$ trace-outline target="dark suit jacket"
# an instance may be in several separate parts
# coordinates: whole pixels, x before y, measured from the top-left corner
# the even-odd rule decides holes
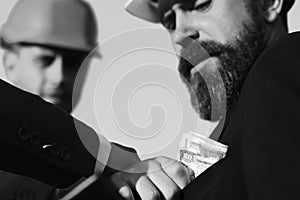
[[[267,200],[300,199],[300,187],[299,183],[300,177],[300,130],[299,132],[300,119],[300,33],[294,33],[282,38],[266,49],[257,61],[249,73],[244,83],[238,102],[235,107],[221,136],[220,141],[229,145],[229,149],[226,158],[214,165],[198,177],[189,185],[184,189],[183,193],[184,199],[189,200],[195,199],[200,200]]]
[[[38,180],[56,187],[61,188],[67,187],[83,176],[88,176],[92,174],[94,170],[99,143],[99,140],[96,134],[92,129],[80,122],[74,119],[67,113],[53,105],[44,101],[40,97],[28,93],[14,87],[0,79],[0,89],[1,93],[0,104],[0,121],[1,125],[0,144],[0,169],[13,173],[32,177]],[[91,147],[89,152],[83,143],[87,144]],[[76,121],[76,128],[73,122]]]

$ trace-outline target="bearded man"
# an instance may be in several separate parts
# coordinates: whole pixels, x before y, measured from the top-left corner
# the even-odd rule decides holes
[[[300,82],[298,76],[300,72],[300,59],[299,55],[300,43],[300,33],[288,34],[287,15],[295,0],[133,0],[127,4],[126,8],[131,14],[148,21],[162,24],[169,32],[176,51],[180,56],[178,69],[191,94],[192,105],[203,120],[220,121],[221,133],[214,134],[220,142],[229,146],[226,158],[220,161],[199,176],[183,190],[183,199],[229,199],[234,200],[299,199],[298,187],[300,161],[297,157],[300,152],[300,141],[297,124],[300,120]]]

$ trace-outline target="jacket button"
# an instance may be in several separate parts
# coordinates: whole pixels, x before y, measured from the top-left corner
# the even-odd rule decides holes
[[[60,147],[59,143],[55,143],[51,146],[53,147],[50,149],[50,154],[54,156],[58,156],[59,155],[61,150],[60,151]]]
[[[47,152],[46,153],[51,155],[52,156],[58,156],[60,154],[60,150],[59,145],[58,143],[53,143],[55,144],[47,144],[42,146],[43,151]]]
[[[42,145],[42,150],[47,153],[49,153],[52,148],[52,144],[44,144],[46,145]]]
[[[69,160],[71,156],[71,155],[66,147],[62,148],[60,156],[63,160]]]
[[[36,133],[32,133],[29,139],[29,143],[34,146],[38,146],[36,145],[40,144],[40,139],[38,134]]]
[[[25,127],[21,127],[21,129],[20,127],[17,133],[17,135],[18,135],[20,139],[25,140],[26,140],[30,137],[30,133],[29,128]]]

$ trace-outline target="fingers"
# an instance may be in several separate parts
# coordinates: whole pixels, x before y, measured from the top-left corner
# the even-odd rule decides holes
[[[190,182],[192,182],[195,178],[195,174],[194,170],[189,167],[184,165],[185,166],[187,170],[189,175],[190,175]]]
[[[113,184],[117,189],[119,194],[124,198],[127,200],[133,200],[135,199],[133,193],[137,194],[141,200],[160,200],[161,198],[160,192],[154,184],[146,174],[129,173],[123,172],[119,172],[113,175],[112,174],[111,180]],[[163,185],[162,183],[159,185]]]
[[[164,199],[169,200],[175,200],[179,199],[180,191],[180,189],[176,184],[165,172],[161,170],[157,170],[152,173],[149,173],[148,176],[152,182],[159,190]]]
[[[159,191],[154,184],[149,178],[150,177],[145,176],[141,176],[136,183],[136,191],[139,195],[142,200],[160,200],[161,198],[160,192]]]
[[[163,169],[168,176],[177,184],[180,189],[182,189],[192,181],[195,177],[194,171],[188,167],[179,162],[169,158],[165,157],[157,157],[156,160],[161,163]]]
[[[128,185],[125,185],[121,186],[118,192],[124,199],[129,200],[135,200],[135,199],[132,192],[130,187]]]
[[[164,157],[160,157],[155,159],[151,159],[139,162],[129,168],[124,172],[119,172],[111,176],[110,179],[120,195],[124,198],[128,200],[135,200],[134,196],[134,195],[138,194],[140,196],[135,196],[144,200],[152,200],[159,199],[174,200],[179,199],[180,195],[180,189],[182,189],[193,180],[194,174],[192,170],[188,168],[184,165],[177,161]]]
[[[117,189],[119,194],[124,198],[127,200],[135,200],[132,189],[136,191],[133,191],[140,196],[139,197],[143,200],[159,200],[160,198],[160,193],[159,191],[150,179],[145,175],[131,174],[123,172],[119,172],[119,173],[112,175],[111,180],[114,185]]]
[[[151,159],[144,161],[142,165],[143,167],[139,169],[147,169],[144,174],[138,179],[136,187],[137,191],[143,199],[148,199],[148,198],[152,199],[161,198],[169,200],[174,200],[179,198],[180,190],[180,189],[172,179],[166,174],[162,168],[162,167],[161,163],[154,159]],[[146,193],[150,191],[145,191],[143,190],[148,188],[147,187],[151,189],[151,194]],[[145,194],[145,197],[142,197],[143,194]],[[140,186],[138,184],[142,187],[138,188],[137,186]]]

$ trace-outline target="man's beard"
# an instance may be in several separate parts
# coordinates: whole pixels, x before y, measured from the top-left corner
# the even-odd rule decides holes
[[[191,97],[191,102],[193,107],[203,120],[217,121],[225,117],[227,113],[231,111],[239,96],[243,82],[248,72],[255,62],[266,46],[264,29],[256,23],[247,24],[243,24],[243,28],[238,37],[228,44],[223,44],[213,41],[206,41],[202,42],[192,41],[190,45],[182,51],[179,66],[179,71],[183,80],[187,84]],[[219,62],[210,62],[200,68],[197,73],[191,73],[191,71],[196,65],[210,57],[217,58]]]

